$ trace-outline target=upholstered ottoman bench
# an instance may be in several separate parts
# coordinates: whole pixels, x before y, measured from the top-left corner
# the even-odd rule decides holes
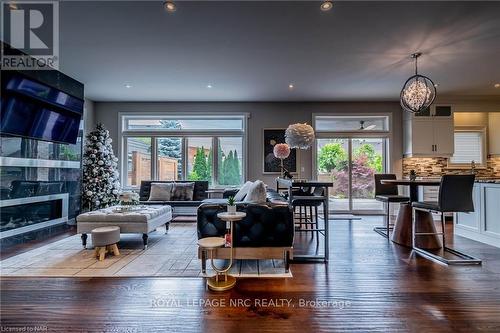
[[[77,233],[81,233],[82,245],[86,249],[87,238],[87,234],[96,228],[108,226],[116,226],[120,228],[120,233],[139,233],[143,235],[144,250],[147,248],[148,234],[164,224],[168,233],[169,224],[172,219],[172,211],[170,206],[166,205],[149,205],[135,208],[135,211],[122,212],[118,211],[118,206],[110,207],[82,214],[76,217],[77,225]]]

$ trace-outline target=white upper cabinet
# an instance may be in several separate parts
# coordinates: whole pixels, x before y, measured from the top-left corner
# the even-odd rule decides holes
[[[454,126],[453,117],[448,115],[448,111],[451,111],[451,107],[448,107],[447,111],[440,111],[436,106],[429,116],[417,116],[410,114],[405,116],[404,125],[404,138],[405,156],[422,157],[449,157],[453,155],[454,151]],[[435,115],[435,112],[439,112],[440,115]]]
[[[490,155],[500,156],[500,112],[490,112],[488,117],[489,119],[488,134],[489,132],[489,147],[488,151]]]
[[[436,155],[443,156],[452,156],[454,153],[454,124],[453,119],[434,119],[434,125],[433,123],[434,133],[434,137],[435,151]]]
[[[415,156],[430,155],[434,155],[434,129],[432,120],[406,120],[405,123],[405,154]]]

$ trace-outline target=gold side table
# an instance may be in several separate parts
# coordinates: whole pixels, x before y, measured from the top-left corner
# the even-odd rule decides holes
[[[246,215],[246,213],[238,212],[232,214],[225,212],[217,214],[217,217],[226,222],[229,223],[230,235],[230,258],[228,266],[224,268],[218,268],[214,263],[214,250],[219,247],[223,246],[225,242],[224,238],[216,237],[211,237],[203,238],[198,241],[199,246],[209,251],[210,258],[212,267],[216,273],[215,276],[207,278],[207,284],[209,288],[214,291],[223,291],[228,290],[234,287],[236,283],[236,278],[228,273],[232,266],[233,262],[233,223],[242,220]]]

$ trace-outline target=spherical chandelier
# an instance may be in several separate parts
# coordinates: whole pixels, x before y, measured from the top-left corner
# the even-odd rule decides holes
[[[421,112],[426,109],[432,104],[436,97],[436,89],[435,85],[431,79],[425,76],[418,74],[417,60],[421,55],[421,53],[415,53],[410,56],[415,60],[415,75],[411,76],[404,84],[400,94],[400,103],[404,110],[415,113]]]

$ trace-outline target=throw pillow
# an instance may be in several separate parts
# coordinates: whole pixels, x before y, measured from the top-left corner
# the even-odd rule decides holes
[[[148,201],[170,201],[172,195],[173,183],[151,183],[151,187],[150,194]]]
[[[190,182],[188,183],[175,183],[172,191],[172,195],[171,200],[176,201],[191,201],[193,200],[194,188],[195,183],[194,182]]]
[[[258,203],[265,203],[266,201],[266,186],[262,181],[258,180],[251,185],[245,198],[245,202]]]
[[[238,202],[239,201],[243,201],[243,199],[244,199],[253,183],[254,182],[248,181],[239,189],[239,190],[234,196],[234,200]]]

